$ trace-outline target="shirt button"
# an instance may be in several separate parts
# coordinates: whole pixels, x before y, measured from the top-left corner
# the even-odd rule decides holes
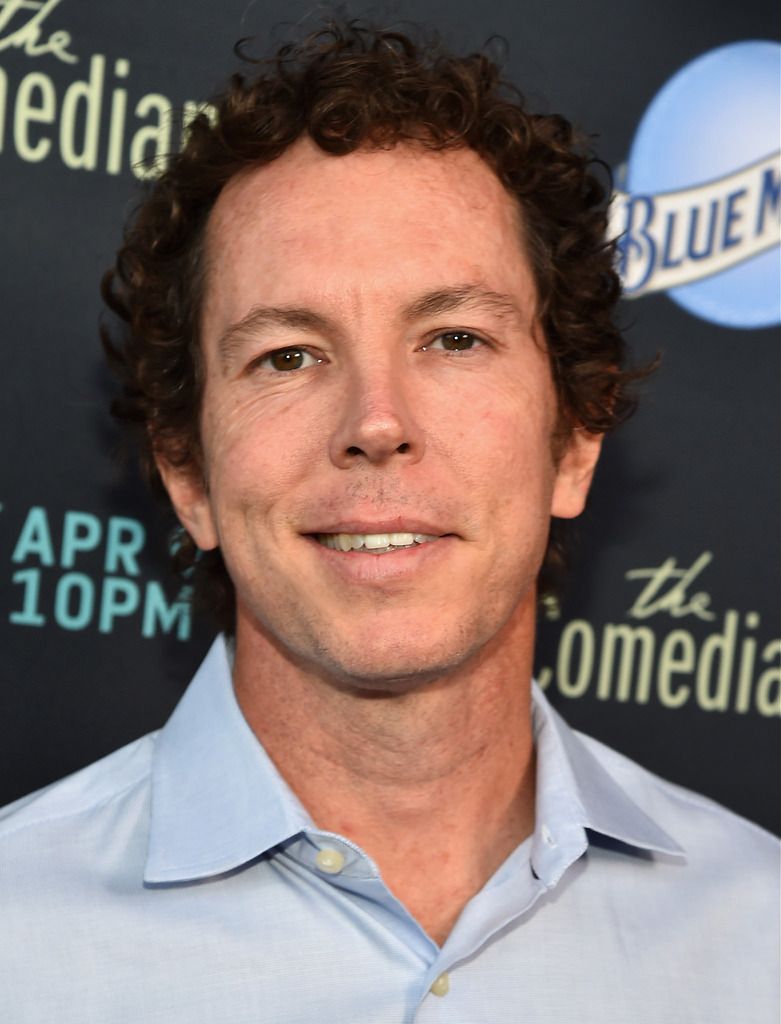
[[[324,848],[318,852],[315,859],[318,869],[323,872],[329,874],[338,874],[343,869],[345,861],[345,857],[340,851],[330,848]]]
[[[430,987],[430,992],[437,996],[444,997],[449,991],[449,976],[447,972],[444,972],[437,977]]]

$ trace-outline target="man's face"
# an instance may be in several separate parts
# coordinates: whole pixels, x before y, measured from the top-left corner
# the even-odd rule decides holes
[[[303,140],[272,164],[235,179],[224,189],[208,225],[206,298],[201,331],[206,373],[201,425],[205,484],[169,469],[163,474],[181,518],[202,549],[219,545],[237,593],[237,634],[272,643],[300,665],[366,687],[406,685],[458,667],[521,617],[533,623],[534,583],[544,553],[550,516],[578,514],[594,462],[581,441],[555,466],[551,446],[558,413],[549,366],[535,316],[535,286],[522,243],[519,211],[487,165],[468,149],[435,154],[410,145],[334,158]]]

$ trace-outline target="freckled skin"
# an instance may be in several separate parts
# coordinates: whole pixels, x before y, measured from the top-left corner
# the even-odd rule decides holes
[[[203,548],[219,543],[238,593],[240,638],[248,621],[323,672],[368,685],[446,671],[474,653],[513,615],[533,616],[533,584],[544,550],[557,479],[549,443],[557,414],[548,364],[533,318],[536,293],[520,240],[518,211],[488,167],[471,151],[435,155],[406,147],[334,159],[301,142],[274,164],[229,183],[209,222],[207,300],[202,333],[207,373],[202,425],[209,493],[195,533]],[[371,587],[334,578],[298,531],[314,520],[373,519],[407,515],[427,520],[460,537],[450,554],[412,578]],[[339,337],[270,328],[244,346],[224,372],[216,355],[217,337],[257,304],[313,307],[340,326]],[[468,309],[408,324],[400,321],[399,309],[422,291],[472,281],[512,296],[520,312],[516,323],[504,322],[491,311]],[[246,364],[263,352],[294,344],[311,345],[325,361],[293,373],[244,372]],[[462,355],[419,348],[436,328],[471,329],[487,342]],[[366,454],[357,458],[344,455],[353,446]]]

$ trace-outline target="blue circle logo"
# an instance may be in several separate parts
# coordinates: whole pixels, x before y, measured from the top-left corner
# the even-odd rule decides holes
[[[615,193],[611,216],[611,231],[620,237],[620,269],[628,298],[663,290],[686,311],[711,322],[735,328],[762,328],[781,322],[781,165],[779,161],[781,113],[781,46],[773,42],[749,41],[727,45],[702,55],[675,74],[656,95],[639,124],[627,162],[624,191]]]

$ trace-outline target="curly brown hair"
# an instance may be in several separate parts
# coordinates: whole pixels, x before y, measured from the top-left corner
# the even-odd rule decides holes
[[[115,342],[104,327],[103,340],[110,361],[122,380],[123,390],[112,406],[113,415],[137,431],[145,474],[155,488],[165,493],[154,459],[157,453],[174,465],[200,471],[199,417],[203,383],[199,325],[203,296],[203,253],[206,222],[222,189],[237,173],[272,162],[304,135],[334,157],[362,148],[413,141],[435,150],[469,146],[486,161],[519,205],[539,300],[539,317],[547,344],[559,405],[559,441],[575,427],[600,434],[611,430],[631,413],[634,403],[628,388],[639,372],[624,369],[624,342],[612,319],[620,292],[612,244],[605,240],[608,190],[593,173],[595,163],[585,141],[562,116],[529,113],[519,92],[502,78],[496,63],[483,53],[455,57],[430,40],[417,45],[407,35],[350,23],[329,25],[299,42],[285,44],[271,60],[255,61],[252,76],[235,74],[216,102],[216,121],[201,113],[192,124],[183,150],[173,157],[128,225],[115,265],[102,279],[102,296],[127,327]],[[219,552],[200,552],[185,533],[175,543],[175,566],[193,577],[197,603],[214,613],[222,629],[232,630],[236,596]],[[553,529],[539,582],[542,594],[563,563],[563,546]]]

